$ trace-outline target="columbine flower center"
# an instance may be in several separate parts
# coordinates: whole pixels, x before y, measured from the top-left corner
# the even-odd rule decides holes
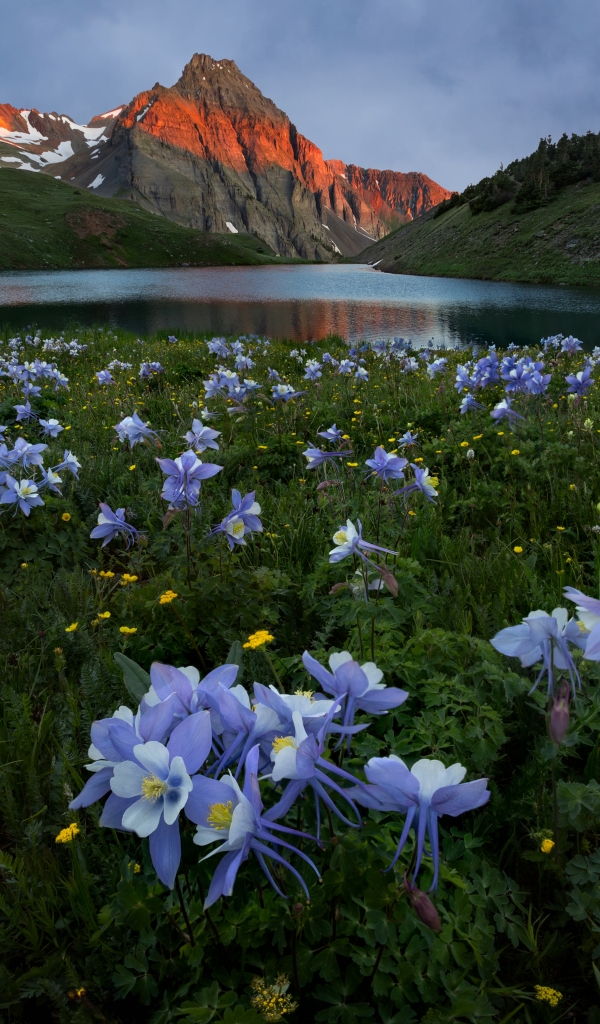
[[[313,691],[307,690],[297,689],[293,694],[299,696],[309,699],[313,703],[315,698]]]
[[[168,789],[168,785],[153,774],[149,774],[142,780],[141,789],[142,798],[152,803],[164,795]]]
[[[272,746],[273,751],[277,754],[283,749],[287,747],[296,748],[295,740],[291,737],[278,737],[274,739]]]
[[[231,531],[234,536],[237,537],[243,536],[245,528],[242,520],[236,520],[231,525]]]
[[[206,819],[208,825],[219,831],[227,830],[231,827],[233,812],[233,804],[231,800],[226,803],[215,803],[209,807],[209,812]]]
[[[347,532],[340,530],[335,533],[333,539],[335,544],[340,546],[348,542]]]

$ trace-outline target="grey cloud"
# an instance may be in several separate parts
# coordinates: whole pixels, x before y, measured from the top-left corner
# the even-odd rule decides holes
[[[73,0],[23,0],[4,9],[0,47],[0,102],[68,113],[83,121],[128,99],[157,80],[172,85],[194,50],[232,58],[328,156],[373,167],[423,171],[447,187],[458,189],[535,148],[541,135],[598,130],[600,8],[586,0],[329,0],[221,0],[126,0],[95,0],[93,5]]]

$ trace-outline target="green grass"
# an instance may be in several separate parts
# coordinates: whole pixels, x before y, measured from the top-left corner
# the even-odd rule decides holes
[[[289,975],[300,1008],[290,1021],[456,1024],[546,1024],[568,1012],[576,1022],[596,1024],[600,1001],[594,969],[600,923],[600,774],[598,666],[578,659],[584,689],[571,709],[572,727],[558,753],[546,736],[546,693],[528,694],[534,673],[495,652],[488,639],[529,612],[561,605],[564,584],[599,594],[600,396],[597,385],[579,406],[566,400],[564,374],[581,368],[582,357],[548,359],[553,376],[548,399],[516,398],[526,421],[514,432],[491,421],[488,410],[504,394],[499,386],[480,393],[488,409],[461,418],[452,378],[459,355],[449,354],[445,378],[407,374],[365,352],[368,384],[337,375],[326,365],[318,385],[303,381],[303,368],[285,343],[254,343],[252,375],[264,388],[233,416],[224,398],[211,400],[220,449],[202,457],[224,468],[202,486],[202,505],[187,525],[185,514],[166,522],[157,457],[176,457],[215,363],[202,339],[184,334],[175,346],[156,336],[140,343],[125,331],[78,331],[88,350],[73,358],[25,347],[21,358],[52,358],[69,378],[69,392],[45,388],[32,405],[68,428],[44,455],[46,465],[56,465],[68,445],[83,464],[77,481],[65,472],[62,497],[50,495],[29,517],[0,514],[0,1012],[7,1023],[40,1021],[172,1024],[179,1020],[261,1024],[250,1003],[252,976]],[[260,651],[243,651],[242,685],[274,682],[273,665],[287,693],[311,685],[299,658],[306,648],[322,662],[339,649],[381,666],[385,682],[408,690],[404,705],[378,720],[357,716],[369,729],[357,735],[343,766],[359,776],[367,758],[394,753],[412,763],[423,756],[465,765],[468,780],[489,777],[492,802],[474,814],[441,819],[442,878],[435,901],[444,926],[439,936],[425,928],[409,905],[401,883],[414,849],[410,841],[394,872],[384,874],[401,833],[401,815],[365,812],[362,833],[324,822],[322,851],[306,839],[303,847],[320,865],[322,884],[309,877],[311,903],[288,876],[288,903],[271,892],[253,857],[241,868],[233,895],[203,914],[202,900],[218,857],[201,863],[190,823],[184,830],[181,889],[170,893],[157,883],[145,840],[98,826],[99,806],[71,813],[67,803],[85,781],[90,722],[135,702],[112,656],[120,651],[147,670],[154,660],[206,670],[222,663],[249,634],[264,627],[273,634],[269,663]],[[361,519],[365,537],[397,552],[384,560],[399,589],[364,602],[348,585],[355,582],[353,561],[329,564],[332,535],[347,518]],[[393,450],[407,426],[420,435],[410,458],[440,478],[438,504],[392,495],[402,481],[380,488],[364,467],[376,443]],[[231,487],[257,492],[265,530],[231,553],[223,539],[208,535],[229,509]],[[333,419],[348,436],[354,454],[323,489],[323,470],[308,471],[302,452]],[[90,541],[101,500],[120,508],[143,535],[139,545]],[[14,422],[18,386],[6,377],[0,379],[0,418],[10,447],[19,435],[37,441],[39,429]],[[130,451],[116,440],[112,426],[134,410],[158,432],[160,447],[141,444]],[[269,403],[268,366],[307,394],[279,409]],[[112,388],[101,388],[93,375],[115,357],[133,363]],[[534,985],[551,986],[563,995],[556,1015],[536,999]],[[553,778],[557,780],[558,845],[555,857],[539,850],[554,828]],[[165,374],[145,384],[137,376],[140,360],[160,359]],[[316,826],[309,800],[285,822],[311,832]],[[340,339],[328,338],[306,353],[348,355]],[[57,844],[54,837],[73,821],[81,831],[70,844]],[[419,885],[431,884],[431,860],[426,858]],[[266,804],[274,801],[268,781],[260,785]],[[158,599],[168,588],[179,595],[169,604]]]
[[[583,182],[565,189],[545,207],[522,214],[514,214],[512,202],[492,211],[473,215],[468,204],[454,209],[439,217],[421,218],[403,227],[367,249],[351,262],[378,263],[378,269],[393,273],[472,278],[501,281],[600,286],[600,184]]]
[[[0,270],[142,267],[259,265],[282,262],[262,240],[250,235],[217,235],[183,227],[145,211],[133,204],[120,200],[104,199],[45,175],[0,167]]]

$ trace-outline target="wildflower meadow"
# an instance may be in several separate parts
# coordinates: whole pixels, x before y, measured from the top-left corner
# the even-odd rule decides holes
[[[559,334],[530,349],[413,350],[403,338],[351,346],[338,336],[297,346],[258,337],[136,336],[100,327],[48,338],[43,331],[3,336],[0,346],[0,746],[0,1021],[258,1024],[262,1021],[405,1024],[600,1022],[600,352]]]

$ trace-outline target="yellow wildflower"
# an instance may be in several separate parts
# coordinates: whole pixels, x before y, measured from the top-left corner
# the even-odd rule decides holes
[[[120,633],[127,636],[135,634],[137,632],[137,628],[135,627],[122,626],[118,628]]]
[[[21,568],[26,568],[28,567],[28,563],[27,562],[23,562],[22,564],[21,562]]]
[[[473,436],[473,440],[477,440],[481,439],[484,435],[482,434],[477,435]]]
[[[99,575],[103,578],[108,579],[114,578],[115,574],[114,572],[110,571],[100,571]]]
[[[462,447],[467,447],[469,446],[469,442],[468,441],[464,441],[460,443],[461,448]]]
[[[556,843],[550,838],[545,838],[542,842],[540,847],[540,851],[545,854],[550,854]]]
[[[109,611],[105,611],[101,613],[98,613],[98,619],[103,620],[107,619],[111,617],[111,612]]]
[[[129,471],[134,471],[136,468],[136,464],[133,464],[129,466]]]
[[[351,468],[355,468],[358,467],[358,463],[356,462],[348,462],[346,465]]]
[[[563,532],[565,529],[565,527],[563,526],[558,526],[556,527],[557,531]]]
[[[170,603],[176,598],[179,597],[177,593],[170,589],[162,593],[159,598],[159,603],[162,605]]]
[[[123,587],[130,583],[136,582],[138,579],[138,575],[131,575],[127,573],[123,573],[122,577],[120,582]]]
[[[517,456],[520,454],[520,450],[516,449],[514,449],[511,451],[511,455]]]
[[[78,622],[74,622],[69,625],[69,626],[65,628],[65,632],[70,633],[74,632],[77,630],[78,626]]]
[[[250,1000],[253,1008],[259,1012],[269,1024],[274,1024],[282,1019],[285,1014],[293,1013],[298,1005],[293,999],[291,995],[286,994],[289,987],[289,979],[284,975],[278,975],[273,984],[268,985],[264,979],[256,977],[252,980],[251,986],[254,993]]]
[[[274,640],[274,636],[269,633],[268,630],[259,630],[248,637],[248,641],[242,645],[246,649],[257,649]]]
[[[517,545],[513,547],[513,551],[518,554],[520,554],[524,551],[523,550],[522,546]]]
[[[67,522],[71,521],[71,514],[67,512],[64,512],[61,517],[62,521]]]
[[[408,515],[411,516],[416,516],[417,514],[415,511],[411,510],[409,510]]]
[[[555,1008],[563,997],[561,993],[549,987],[539,985],[535,985],[534,988],[536,995],[536,999],[541,1002],[547,1002],[551,1007]]]
[[[61,830],[55,839],[55,843],[69,843],[74,839],[76,835],[80,834],[80,830],[77,823],[73,823]]]

